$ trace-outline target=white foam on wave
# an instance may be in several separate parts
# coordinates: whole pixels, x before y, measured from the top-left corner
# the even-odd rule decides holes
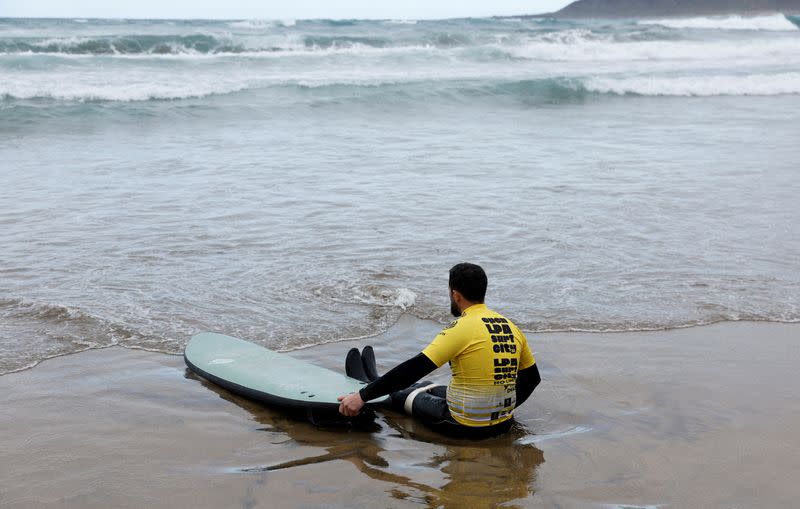
[[[63,81],[42,80],[37,82],[17,81],[8,81],[0,82],[0,98],[23,99],[51,99],[71,101],[113,101],[126,102],[145,101],[154,99],[169,100],[197,98],[237,92],[248,88],[248,83],[244,82],[217,83],[187,80],[182,82],[177,80],[167,83],[117,83],[97,84]]]
[[[247,20],[232,21],[227,24],[232,28],[249,29],[257,30],[266,29],[277,27],[292,27],[296,25],[296,19],[281,19],[277,20],[273,19],[249,19]]]
[[[396,293],[393,305],[399,307],[404,310],[415,305],[416,299],[416,294],[412,291],[408,289],[404,288],[399,288]]]
[[[364,287],[356,287],[352,289],[352,297],[354,301],[363,304],[387,307],[396,307],[405,310],[413,306],[416,301],[416,294],[411,290],[404,288],[382,288],[374,286],[368,286]]]
[[[72,47],[92,41],[94,38],[87,36],[73,36],[67,37],[54,37],[31,42],[27,43],[32,47],[45,48],[52,46],[60,48]]]
[[[475,74],[470,71],[442,73],[436,70],[421,70],[415,74],[383,72],[379,73],[347,72],[332,74],[260,75],[256,73],[231,74],[222,79],[216,74],[188,78],[184,75],[151,76],[145,79],[134,74],[99,82],[97,76],[91,75],[71,79],[55,75],[30,81],[23,76],[0,82],[0,99],[50,99],[72,101],[112,101],[129,102],[153,100],[173,100],[199,98],[270,87],[299,86],[311,89],[330,86],[373,87],[388,85],[399,86],[412,83],[459,81],[459,79],[478,80],[475,85],[497,76]],[[594,93],[620,95],[665,96],[767,96],[800,94],[800,71],[768,74],[762,73],[743,75],[713,74],[700,74],[689,76],[650,75],[622,76],[616,74],[569,78],[572,85]],[[370,293],[366,291],[361,295],[364,303],[398,305],[409,302],[405,307],[413,306],[413,292],[399,295],[397,304],[387,302],[383,294]],[[512,82],[526,77],[513,76],[506,79]]]
[[[333,302],[349,304],[363,304],[374,306],[392,308],[398,308],[403,311],[415,305],[417,294],[408,288],[389,286],[372,282],[366,283],[362,282],[340,281],[331,285],[325,285],[314,288],[312,293],[316,296]]]
[[[36,51],[0,52],[0,55],[11,54],[22,56],[51,56],[65,58],[165,58],[186,56],[191,57],[237,56],[247,52],[246,48],[242,51],[216,51],[220,48],[243,48],[229,32],[220,32],[208,35],[217,41],[217,47],[205,51],[196,49],[192,44],[182,41],[183,36],[156,36],[164,39],[157,43],[148,42],[137,44],[137,36],[127,37],[92,35],[57,36],[25,43],[30,47],[38,49]],[[302,40],[295,36],[274,36],[274,44],[270,45],[271,40],[267,39],[268,47],[289,50],[302,48]]]
[[[800,39],[762,39],[750,41],[746,44],[734,41],[653,41],[619,42],[578,32],[554,34],[513,45],[500,41],[485,46],[520,59],[548,62],[681,62],[714,62],[718,65],[728,65],[724,60],[745,59],[768,63],[765,59],[783,64],[800,63]],[[378,47],[355,43],[325,47],[307,46],[300,40],[290,38],[276,42],[267,49],[247,49],[237,52],[199,52],[191,48],[175,47],[171,53],[122,53],[98,55],[43,52],[37,54],[69,59],[94,58],[173,60],[211,60],[252,58],[263,59],[283,59],[301,57],[322,58],[341,55],[371,58],[389,58],[400,55],[417,56],[428,58],[444,57],[450,59],[458,57],[461,48],[441,48],[431,45],[413,45]],[[36,43],[42,47],[58,41],[52,40]]]
[[[377,86],[429,82],[443,83],[443,88],[428,87],[432,92],[461,93],[456,89],[474,87],[489,91],[499,81],[563,80],[594,93],[619,94],[694,96],[731,95],[772,95],[800,93],[799,72],[779,72],[800,67],[800,37],[748,37],[747,45],[739,41],[615,41],[612,36],[585,29],[571,29],[485,45],[533,60],[522,65],[501,59],[476,65],[464,48],[440,48],[433,46],[396,46],[385,48],[355,43],[340,47],[308,47],[295,34],[281,35],[275,40],[287,48],[276,51],[258,50],[235,53],[201,53],[187,47],[182,53],[101,55],[46,53],[58,57],[46,72],[23,68],[12,70],[0,82],[0,97],[16,99],[47,98],[74,101],[136,101],[198,98],[261,88],[287,86],[317,87],[336,86]],[[242,59],[286,59],[275,64],[254,62],[241,65]],[[162,65],[162,60],[186,60],[189,65]],[[324,67],[316,64],[318,60],[329,60]],[[66,39],[71,45],[84,39]],[[63,38],[40,42],[44,46]],[[17,53],[14,57],[42,55]],[[93,58],[105,65],[94,65]]]
[[[86,59],[107,58],[137,60],[213,60],[249,58],[258,59],[281,59],[299,57],[324,57],[342,55],[372,57],[390,57],[396,55],[406,55],[423,54],[431,56],[445,54],[449,51],[430,45],[413,45],[386,47],[376,47],[358,43],[352,43],[345,45],[333,45],[329,47],[309,46],[294,38],[288,38],[270,46],[270,49],[247,49],[235,52],[220,51],[216,52],[202,52],[182,46],[170,45],[174,51],[169,53],[105,53],[101,54],[30,51],[13,53],[17,56],[46,56],[67,59]],[[48,47],[46,41],[35,43],[44,48]]]
[[[742,96],[768,96],[794,94],[800,94],[800,72],[773,74],[755,74],[740,76],[728,75],[678,77],[629,77],[625,78],[607,77],[597,77],[586,80],[584,85],[588,91],[621,95],[632,94],[650,96],[719,96],[723,95]]]
[[[64,305],[38,302],[30,299],[20,298],[0,298],[0,308],[5,308],[12,309],[18,314],[39,319],[61,322],[72,320],[77,320],[89,318],[89,316],[84,313],[79,309],[74,307]]]
[[[520,39],[498,34],[494,42],[480,46],[443,48],[424,43],[378,47],[355,42],[310,47],[298,33],[262,35],[256,40],[248,39],[237,41],[234,36],[216,34],[222,51],[198,51],[179,42],[167,41],[155,50],[137,53],[121,52],[100,54],[82,53],[65,53],[66,49],[91,41],[90,37],[53,38],[31,43],[44,51],[52,47],[54,51],[40,52],[36,54],[66,58],[93,58],[175,60],[213,59],[217,60],[251,58],[265,59],[320,58],[344,56],[378,59],[405,56],[428,58],[445,58],[452,62],[467,60],[487,49],[517,59],[546,62],[589,63],[642,62],[657,63],[707,62],[716,67],[729,65],[731,59],[752,61],[762,65],[800,65],[800,37],[750,37],[745,41],[720,39],[707,41],[695,40],[618,40],[611,34],[600,34],[583,28],[538,34]],[[15,55],[36,55],[31,52],[20,52]],[[109,46],[111,51],[117,50],[112,41]],[[233,52],[225,45],[239,48]],[[164,52],[164,47],[169,47],[170,51]]]
[[[681,18],[646,20],[637,21],[641,25],[657,25],[670,28],[687,29],[709,29],[732,30],[754,30],[777,31],[789,31],[798,30],[797,26],[781,14],[767,16],[747,17],[739,16],[713,17]]]
[[[556,62],[610,62],[643,61],[722,61],[728,59],[762,59],[769,58],[781,63],[797,61],[800,54],[800,38],[759,38],[744,42],[723,40],[707,41],[682,40],[678,41],[615,41],[611,35],[600,35],[584,29],[573,29],[533,37],[526,41],[515,45],[496,45],[496,49],[503,51],[517,58]]]
[[[259,88],[296,86],[311,88],[331,86],[375,86],[447,79],[458,76],[458,72],[446,74],[437,68],[417,69],[413,74],[402,68],[375,67],[357,68],[346,67],[323,72],[309,67],[293,70],[280,69],[272,70],[256,66],[228,68],[223,73],[215,66],[202,67],[193,65],[188,68],[149,66],[109,70],[97,66],[87,70],[77,66],[66,66],[57,72],[20,72],[7,75],[7,79],[0,81],[0,99],[49,99],[73,101],[114,101],[127,102],[160,99],[166,100],[196,98],[227,94]],[[468,68],[464,77],[473,76]]]

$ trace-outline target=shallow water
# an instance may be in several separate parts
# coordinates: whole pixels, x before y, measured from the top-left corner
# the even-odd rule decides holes
[[[794,20],[772,16],[751,21],[698,21],[699,28],[623,21],[583,23],[525,20],[450,20],[400,24],[385,22],[128,21],[0,20],[0,373],[18,370],[55,355],[112,344],[179,353],[191,333],[213,329],[283,350],[379,333],[405,313],[446,322],[448,267],[465,259],[484,265],[490,277],[488,303],[527,330],[635,330],[672,328],[726,320],[798,321],[800,314],[800,209],[797,204],[798,110],[800,103],[800,33]]]
[[[448,439],[419,426],[409,417],[390,410],[379,410],[374,424],[359,428],[315,426],[235,396],[191,374],[180,357],[112,348],[48,360],[35,369],[0,377],[2,399],[0,450],[7,451],[0,466],[0,505],[18,508],[193,507],[392,507],[600,507],[791,507],[798,494],[796,474],[800,404],[797,397],[798,324],[741,323],[638,333],[541,333],[532,338],[544,382],[515,413],[516,424],[506,436],[480,441]],[[385,334],[368,340],[316,346],[290,354],[341,371],[346,349],[373,343],[380,371],[419,350],[418,337],[436,334],[439,324],[405,316]],[[448,375],[444,369],[432,378]]]

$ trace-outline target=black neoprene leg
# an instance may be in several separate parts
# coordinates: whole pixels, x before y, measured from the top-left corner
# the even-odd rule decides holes
[[[456,438],[464,438],[479,439],[492,437],[507,432],[511,425],[511,420],[496,425],[483,427],[473,427],[463,425],[454,420],[449,410],[446,399],[446,386],[437,386],[428,391],[417,394],[412,404],[412,415],[426,426],[439,433]]]

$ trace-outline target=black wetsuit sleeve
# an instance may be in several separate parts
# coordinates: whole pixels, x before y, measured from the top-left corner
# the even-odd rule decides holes
[[[431,372],[437,368],[434,362],[429,359],[425,354],[419,353],[418,355],[400,364],[376,380],[361,389],[359,393],[363,401],[368,401],[406,388]]]
[[[540,383],[541,378],[537,367],[535,363],[534,365],[519,371],[517,375],[516,388],[516,407],[518,407],[527,400],[539,383]]]

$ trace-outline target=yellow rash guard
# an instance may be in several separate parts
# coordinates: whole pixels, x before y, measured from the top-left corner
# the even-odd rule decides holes
[[[450,360],[452,378],[447,389],[447,404],[454,419],[461,424],[468,426],[486,426],[500,423],[511,418],[516,404],[516,372],[534,365],[535,360],[524,335],[512,322],[501,315],[488,309],[485,304],[476,304],[466,309],[458,319],[439,333],[433,341],[422,351],[438,368]]]

